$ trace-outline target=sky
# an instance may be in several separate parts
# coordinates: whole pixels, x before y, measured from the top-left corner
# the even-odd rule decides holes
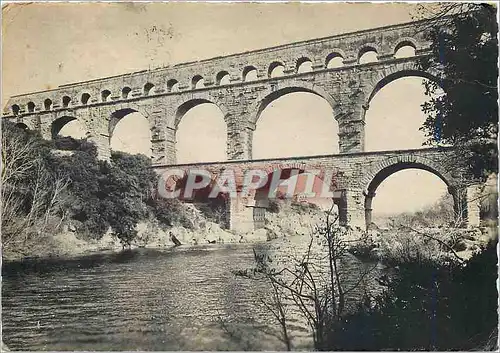
[[[59,85],[189,61],[197,60],[347,32],[410,21],[417,4],[322,3],[311,4],[201,3],[120,3],[94,4],[33,3],[3,5],[2,105],[13,95],[53,88]],[[265,158],[332,153],[338,153],[338,127],[332,116],[331,108],[322,98],[306,93],[293,93],[276,100],[263,111],[254,134],[253,158]],[[418,129],[425,118],[419,110],[424,99],[421,79],[408,78],[396,81],[384,88],[374,97],[366,116],[366,151],[402,148],[418,148],[424,140]],[[188,111],[181,121],[177,135],[177,162],[212,161],[225,159],[226,129],[220,110],[211,104],[203,104]],[[382,183],[373,202],[374,213],[417,210],[435,202],[446,189],[444,183],[428,172],[411,170],[394,174]],[[148,134],[145,118],[137,114],[130,114],[119,123],[111,140],[112,148],[137,153],[149,153]],[[63,128],[61,133],[81,137],[85,133],[76,122]],[[284,143],[275,144],[277,134]],[[206,132],[201,136],[192,132],[200,130]]]

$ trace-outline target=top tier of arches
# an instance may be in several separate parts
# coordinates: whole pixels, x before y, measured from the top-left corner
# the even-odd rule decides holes
[[[376,61],[383,61],[397,60],[426,53],[429,44],[420,33],[412,36],[415,29],[408,25],[402,25],[371,32],[350,34],[314,40],[224,57],[177,65],[171,68],[161,69],[105,79],[64,86],[46,94],[51,96],[42,97],[42,93],[36,94],[36,101],[28,96],[18,101],[12,100],[8,115],[16,115],[90,105],[157,95],[204,89],[216,86],[222,86],[260,80],[266,80],[305,74],[325,70],[337,70],[346,67],[369,64]]]

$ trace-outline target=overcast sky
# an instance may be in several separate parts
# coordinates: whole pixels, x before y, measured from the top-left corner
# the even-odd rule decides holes
[[[42,4],[12,4],[3,7],[2,96],[3,106],[11,95],[53,88],[59,85],[189,61],[202,59],[324,36],[410,21],[415,10],[415,4],[297,4],[266,4],[244,3],[222,4],[181,3],[65,4],[46,3]],[[322,99],[304,93],[300,96],[286,96],[274,102],[263,112],[255,133],[254,146],[254,157],[268,157],[300,154],[305,155],[338,152],[336,122],[332,121],[330,107]],[[367,146],[369,150],[419,147],[424,139],[418,129],[424,119],[419,107],[424,98],[420,79],[413,78],[394,82],[376,95],[367,114]],[[200,106],[187,113],[181,124],[178,136],[178,157],[180,161],[224,159],[225,127],[216,106]],[[422,171],[412,171],[395,175],[382,184],[373,203],[374,211],[414,210],[432,203],[447,188],[434,176]],[[117,126],[114,148],[130,146],[147,151],[147,137],[140,136],[145,126],[139,117]],[[277,149],[275,143],[277,131],[283,143]],[[207,144],[214,147],[210,149],[211,155],[205,155]],[[204,130],[204,137],[192,132]]]

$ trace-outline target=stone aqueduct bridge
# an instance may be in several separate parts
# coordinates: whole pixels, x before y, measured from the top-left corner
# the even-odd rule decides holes
[[[198,104],[212,102],[222,110],[227,127],[227,156],[229,161],[252,165],[252,137],[262,111],[275,99],[292,92],[308,92],[323,97],[332,107],[332,118],[337,120],[339,127],[339,155],[328,157],[316,157],[327,165],[329,160],[347,176],[341,186],[343,190],[343,208],[347,222],[360,223],[364,217],[363,190],[376,169],[401,164],[408,167],[412,162],[418,167],[432,171],[448,183],[452,190],[460,190],[459,195],[468,185],[461,178],[459,163],[453,165],[455,170],[447,174],[439,168],[440,155],[449,157],[449,153],[431,150],[364,154],[364,116],[374,95],[387,83],[404,76],[418,76],[433,79],[433,73],[419,70],[416,61],[429,54],[429,44],[419,23],[413,22],[283,45],[275,47],[156,69],[61,86],[55,89],[15,96],[9,99],[2,118],[15,121],[30,129],[39,130],[44,138],[54,138],[63,126],[73,120],[78,120],[87,131],[87,138],[96,144],[101,158],[108,158],[110,153],[110,139],[119,120],[131,112],[139,112],[148,119],[151,136],[153,164],[161,170],[176,164],[175,155],[176,132],[183,115]],[[231,206],[231,227],[235,229],[247,222],[237,222],[245,213],[240,204]],[[395,52],[403,46],[413,47],[415,56],[396,59]],[[360,57],[368,51],[376,52],[378,61],[369,63],[360,63]],[[310,72],[303,72],[299,69],[303,63],[310,63]],[[283,68],[283,75],[275,78],[274,71],[278,67]],[[249,80],[250,71],[256,72],[255,79]],[[342,62],[333,68],[331,62]],[[469,211],[469,222],[474,222]]]

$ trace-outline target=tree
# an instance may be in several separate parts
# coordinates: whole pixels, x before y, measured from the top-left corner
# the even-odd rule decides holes
[[[35,133],[21,129],[9,122],[4,122],[2,128],[2,172],[1,176],[2,188],[2,202],[1,213],[3,246],[8,250],[18,251],[23,249],[29,240],[42,236],[47,231],[55,231],[62,222],[58,221],[52,229],[47,229],[52,220],[64,218],[66,213],[64,205],[67,198],[67,192],[68,179],[56,173],[52,173],[48,163],[48,159],[50,155],[50,145]]]
[[[105,196],[102,201],[103,206],[102,211],[109,223],[113,232],[120,240],[124,246],[130,246],[132,241],[137,235],[136,226],[138,222],[147,218],[149,210],[146,201],[152,198],[156,177],[151,167],[151,162],[146,156],[140,155],[131,155],[120,152],[114,152],[111,157],[112,163],[103,165],[103,172],[106,176],[103,181],[100,187],[100,192]]]
[[[431,55],[419,61],[422,70],[437,72],[437,80],[424,82],[425,94],[431,98],[421,106],[427,117],[422,129],[428,136],[430,144],[450,144],[463,149],[464,153],[467,152],[470,168],[475,176],[484,180],[488,174],[498,171],[497,154],[498,116],[497,68],[498,50],[496,9],[493,5],[481,4],[448,3],[422,6],[419,16],[430,17],[431,21],[424,24],[422,29],[431,43]],[[437,95],[442,88],[445,94]]]
[[[278,322],[281,330],[281,340],[285,343],[288,350],[292,348],[288,316],[294,308],[298,310],[311,329],[314,347],[317,350],[330,350],[337,337],[336,333],[347,310],[347,302],[352,294],[372,271],[376,267],[370,267],[361,272],[353,284],[347,284],[347,273],[341,269],[341,264],[346,257],[349,242],[355,242],[359,240],[348,240],[349,233],[348,229],[338,226],[338,218],[331,209],[327,212],[325,222],[316,226],[303,255],[298,257],[282,266],[266,252],[260,253],[254,252],[256,267],[250,270],[242,271],[234,271],[236,275],[251,279],[268,281],[272,288],[272,294],[270,300],[261,302]]]

